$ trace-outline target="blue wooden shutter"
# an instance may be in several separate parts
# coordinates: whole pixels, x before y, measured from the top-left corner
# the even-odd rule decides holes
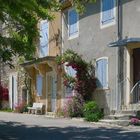
[[[97,63],[97,79],[98,77],[97,86],[98,88],[102,88],[103,87],[102,82],[103,77],[102,79],[103,74],[102,76],[103,71],[101,70],[103,70],[103,66],[101,65],[103,65],[102,60],[98,60]]]
[[[52,99],[56,99],[57,86],[56,81],[56,77],[55,76],[51,76],[51,82],[52,86],[51,84],[52,90],[51,88],[52,92]]]
[[[114,18],[114,12],[115,0],[102,0],[102,23],[105,24],[111,22],[112,22],[112,21]]]
[[[73,77],[77,76],[76,75],[76,71],[70,66],[66,66],[66,68],[67,74]]]
[[[78,17],[77,12],[75,10],[71,10],[69,13],[69,36],[75,35],[78,31],[78,27],[77,23]]]
[[[107,59],[103,59],[102,62],[103,72],[102,76],[103,74],[102,79],[103,77],[102,82],[103,87],[108,87],[108,85],[107,81],[108,83],[107,78],[107,67],[108,63]]]
[[[108,73],[107,72],[108,60],[106,59],[100,59],[102,60],[98,60],[97,63],[97,79],[98,77],[97,86],[99,88],[104,88],[108,87],[108,83],[107,79]]]
[[[37,90],[37,94],[38,96],[42,96],[42,89],[43,85],[41,84],[43,84],[43,80],[41,75],[37,75],[36,84]]]
[[[48,55],[48,41],[49,43],[48,38],[49,40],[48,35],[48,22],[46,21],[42,22],[40,24],[40,57],[44,57]]]

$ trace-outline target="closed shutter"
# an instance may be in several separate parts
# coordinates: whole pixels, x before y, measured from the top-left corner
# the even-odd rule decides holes
[[[69,36],[75,35],[78,31],[78,25],[77,24],[78,16],[75,10],[71,10],[70,12],[69,10]]]
[[[37,75],[36,83],[37,91],[37,96],[42,96],[42,91],[43,83],[43,79],[41,75]]]
[[[48,22],[46,21],[42,22],[40,24],[40,51],[39,49],[40,53],[40,57],[44,57],[48,55],[48,41],[49,43],[48,39],[49,41],[48,34]]]
[[[107,79],[108,74],[107,69],[108,71],[108,60],[106,59],[102,59],[98,60],[96,64],[97,66],[97,79],[98,77],[97,83],[97,87],[100,88],[107,88],[108,86],[108,77]]]
[[[104,24],[112,22],[114,18],[114,12],[115,0],[102,0],[102,24]]]
[[[103,69],[102,73],[103,71],[102,76],[102,83],[103,87],[108,87],[107,78],[107,66],[108,64],[107,59],[103,59],[102,62],[102,68],[103,66],[102,71]]]
[[[103,87],[102,83],[103,75],[103,65],[102,60],[98,60],[97,63],[97,79],[98,77],[97,86],[98,88],[102,88]]]
[[[52,92],[52,98],[55,99],[56,99],[57,86],[56,81],[56,76],[52,76],[51,79],[51,84],[52,90],[51,88]]]

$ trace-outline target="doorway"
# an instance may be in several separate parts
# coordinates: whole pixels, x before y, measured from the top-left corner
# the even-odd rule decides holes
[[[140,61],[139,63],[140,59],[140,48],[135,48],[137,49],[133,49],[133,80],[134,86],[140,79]]]
[[[57,98],[56,100],[57,96],[56,94],[57,92],[57,88],[56,75],[52,72],[47,72],[46,77],[46,82],[47,86],[46,84],[47,90],[46,89],[47,93],[46,92],[47,96],[45,97],[49,97],[47,99],[47,104],[46,102],[47,106],[51,106],[49,107],[51,112],[56,112],[56,106]]]

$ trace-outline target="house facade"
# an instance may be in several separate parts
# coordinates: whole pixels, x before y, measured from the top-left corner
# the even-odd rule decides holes
[[[75,51],[83,57],[86,61],[92,61],[96,69],[96,77],[98,78],[96,91],[93,93],[93,97],[104,111],[105,114],[109,114],[112,112],[118,112],[121,110],[134,110],[138,109],[138,103],[140,99],[139,86],[139,73],[140,71],[138,62],[140,49],[139,48],[140,35],[138,31],[139,27],[139,19],[135,17],[139,17],[139,8],[140,2],[137,0],[123,0],[125,1],[117,0],[99,0],[92,4],[91,3],[86,5],[86,12],[81,15],[77,13],[70,3],[64,2],[65,6],[62,12],[62,52],[66,51],[67,49],[71,49]]]
[[[61,77],[61,73],[58,72],[57,65],[55,60],[57,55],[61,54],[61,38],[60,34],[61,28],[60,30],[61,24],[61,14],[59,13],[54,13],[55,18],[53,21],[41,20],[38,24],[39,31],[40,35],[40,38],[36,41],[38,48],[37,47],[36,57],[34,60],[27,62],[23,63],[22,65],[28,73],[31,80],[31,92],[33,100],[31,101],[36,102],[40,102],[44,104],[45,106],[45,112],[56,112],[60,111],[61,107],[61,101],[63,98],[63,94],[62,90],[63,90],[62,86]]]
[[[2,109],[8,108],[15,109],[15,106],[20,103],[23,102],[28,103],[29,100],[28,99],[27,86],[26,88],[25,81],[26,73],[23,68],[19,66],[20,60],[22,58],[19,58],[15,56],[16,57],[13,57],[12,63],[14,67],[10,68],[10,66],[8,64],[1,61],[0,62],[0,82],[2,87],[6,89],[7,89],[6,93],[9,99],[6,100],[2,99]],[[0,26],[0,34],[3,36],[9,36],[8,31],[8,30],[7,26],[3,23],[1,21]],[[5,94],[4,92],[3,94]]]
[[[49,22],[46,20],[41,20],[38,25],[40,34],[40,38],[35,41],[38,47],[34,60],[25,62],[22,65],[29,77],[30,81],[32,101],[35,102],[42,102],[45,106],[45,112],[59,112],[62,108],[65,102],[65,99],[73,94],[70,88],[63,87],[63,82],[62,73],[58,71],[58,68],[55,60],[56,56],[63,53],[68,49],[72,49],[80,55],[87,61],[91,61],[96,68],[97,88],[92,97],[98,104],[105,114],[109,114],[112,112],[118,112],[122,110],[135,110],[139,109],[140,92],[139,90],[140,68],[139,63],[140,51],[139,47],[140,43],[139,24],[139,14],[140,10],[139,7],[140,3],[139,0],[99,0],[94,3],[90,3],[86,5],[86,11],[82,14],[78,14],[69,1],[61,1],[63,4],[63,8],[61,12],[56,12],[54,21]],[[18,83],[16,79],[18,77],[16,72],[14,72],[9,75],[9,88],[11,104],[11,108],[13,103],[20,100],[16,96],[16,92],[19,96],[19,90],[26,93],[26,97],[29,98],[28,95],[29,90],[24,89],[24,84],[22,89],[17,89],[19,85],[15,86]],[[69,70],[65,70],[67,73]]]

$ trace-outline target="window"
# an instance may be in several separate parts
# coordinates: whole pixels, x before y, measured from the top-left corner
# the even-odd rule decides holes
[[[108,87],[108,58],[101,58],[97,60],[96,63],[96,75],[98,80],[97,81],[97,86],[98,88],[107,89]]]
[[[76,75],[76,70],[75,70],[70,66],[66,66],[65,64],[65,72],[70,76],[75,77]]]
[[[49,27],[48,29],[48,24],[47,20],[42,20],[40,23],[40,40],[39,53],[39,57],[43,57],[47,56],[49,52],[48,47],[49,39],[48,35],[48,31]]]
[[[101,11],[102,9],[101,16],[101,23],[102,27],[103,25],[107,25],[111,23],[111,24],[114,23],[115,19],[115,0],[101,0]]]
[[[36,80],[36,86],[37,92],[37,96],[42,96],[42,91],[43,83],[43,79],[41,75],[37,75]]]
[[[75,9],[70,9],[68,12],[68,35],[69,39],[73,38],[78,37],[78,29],[79,31],[78,26],[78,15]]]
[[[65,72],[70,76],[75,77],[76,75],[76,71],[70,66],[65,66],[67,65],[66,63],[64,67],[65,67]],[[68,97],[73,95],[74,91],[72,87],[66,87],[66,96]]]

